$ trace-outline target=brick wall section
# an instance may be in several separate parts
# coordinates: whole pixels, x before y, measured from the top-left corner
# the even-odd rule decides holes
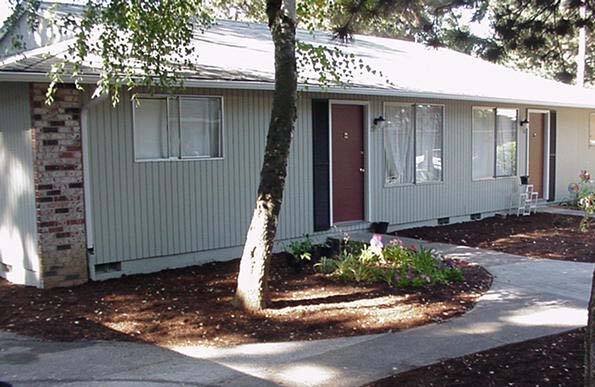
[[[33,84],[31,87],[34,158],[38,245],[43,283],[43,287],[71,286],[88,281],[85,224],[82,153],[80,114],[80,93],[71,85],[62,86],[56,92],[54,103],[49,106],[44,103],[47,84]]]

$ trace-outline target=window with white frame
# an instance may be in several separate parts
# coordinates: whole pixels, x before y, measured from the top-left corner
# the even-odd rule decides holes
[[[137,102],[133,102],[134,153],[136,161],[222,158],[221,144],[222,128],[222,99],[218,97],[172,96],[174,97],[139,97]]]
[[[384,127],[384,137],[386,168],[386,184],[407,184],[442,181],[442,155],[443,107],[439,105],[422,105],[395,103],[384,103],[384,115],[387,120]]]
[[[595,113],[591,113],[590,116],[589,136],[589,146],[591,147],[595,147]]]
[[[516,175],[517,161],[517,143],[518,111],[514,109],[509,109],[486,107],[473,107],[472,112],[472,176],[474,181],[486,178],[512,176]]]

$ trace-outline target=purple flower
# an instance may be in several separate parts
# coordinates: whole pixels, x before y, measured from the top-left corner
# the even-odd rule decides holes
[[[389,243],[389,244],[394,245],[398,245],[399,247],[403,247],[403,244],[401,240],[399,239],[392,239]]]

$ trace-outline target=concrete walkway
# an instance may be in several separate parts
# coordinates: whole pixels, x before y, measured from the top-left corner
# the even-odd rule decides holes
[[[586,315],[593,265],[589,264],[525,258],[496,252],[427,242],[426,247],[432,247],[445,254],[481,264],[495,276],[493,286],[471,312],[440,324],[433,324],[401,332],[331,340],[245,345],[229,348],[184,347],[167,349],[149,345],[106,342],[78,343],[59,343],[47,342],[0,332],[0,380],[15,386],[115,386],[119,387],[210,386],[258,387],[275,386],[358,386],[394,373],[494,347],[569,330],[586,324]],[[368,234],[359,234],[357,238],[368,239]],[[404,240],[408,245],[417,241]]]
[[[558,215],[575,216],[581,217],[585,216],[583,211],[569,208],[565,208],[554,206],[547,206],[545,207],[540,207],[536,210],[539,212],[554,214]],[[591,215],[591,217],[595,217],[595,215]]]

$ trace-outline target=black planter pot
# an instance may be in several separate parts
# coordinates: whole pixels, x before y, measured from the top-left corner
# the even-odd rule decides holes
[[[332,248],[325,244],[323,245],[315,245],[313,248],[312,255],[312,259],[311,263],[314,264],[319,262],[322,256],[323,257],[332,257],[334,252]]]
[[[389,223],[387,222],[372,222],[370,226],[369,230],[374,233],[379,234],[386,234],[387,232],[388,227]]]

